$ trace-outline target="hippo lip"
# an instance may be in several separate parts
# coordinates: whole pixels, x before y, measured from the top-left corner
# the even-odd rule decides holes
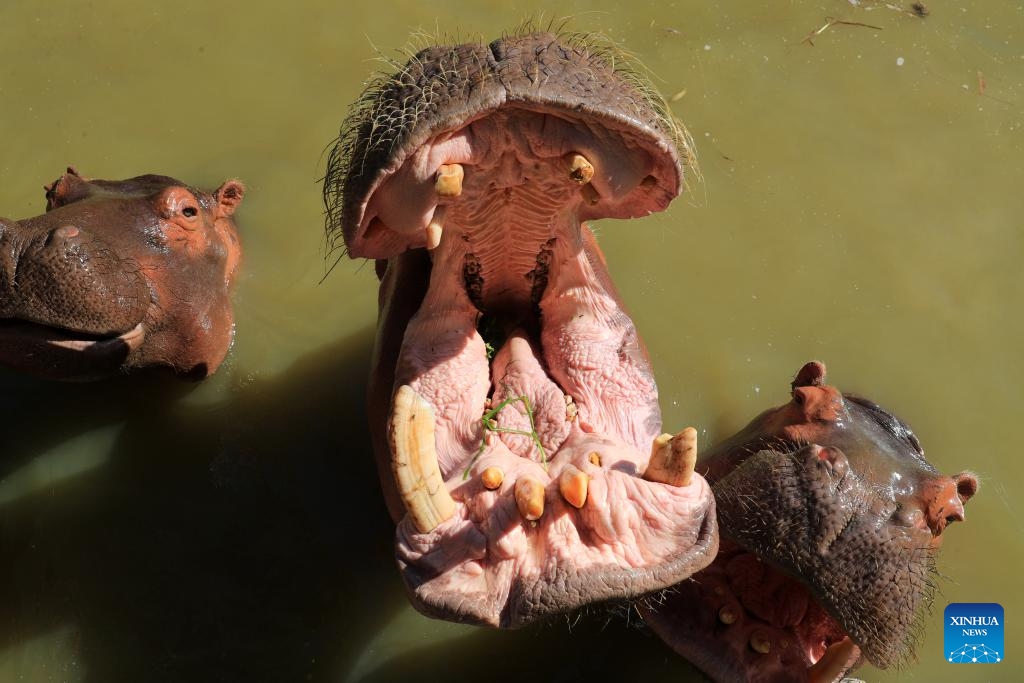
[[[16,338],[35,341],[42,345],[48,345],[74,351],[84,351],[115,342],[122,342],[134,347],[141,343],[145,331],[141,322],[123,333],[97,334],[66,329],[29,321],[10,319],[0,319],[0,336],[7,338]]]
[[[82,381],[104,377],[116,372],[130,355],[141,347],[147,334],[142,323],[123,333],[114,336],[96,337],[23,321],[8,320],[0,320],[0,363],[29,372],[39,377],[50,379]]]

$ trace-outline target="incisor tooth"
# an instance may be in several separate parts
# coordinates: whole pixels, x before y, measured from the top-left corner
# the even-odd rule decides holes
[[[431,250],[436,249],[440,242],[443,232],[443,225],[446,208],[443,206],[437,206],[432,217],[425,230],[425,235],[426,249]]]
[[[689,426],[676,435],[662,434],[654,439],[649,464],[643,476],[648,480],[680,487],[689,485],[695,467],[697,451],[697,431]]]
[[[846,670],[854,653],[855,645],[849,637],[845,637],[843,640],[828,647],[821,659],[808,669],[808,683],[831,683],[842,673]]]
[[[389,437],[392,455],[391,464],[399,494],[416,528],[422,533],[428,533],[455,514],[455,503],[448,491],[439,468],[434,437],[435,415],[430,404],[407,385],[403,385],[395,393],[389,425]]]
[[[569,176],[571,180],[580,184],[585,184],[590,182],[594,174],[594,168],[590,161],[582,155],[577,153],[572,153],[566,156],[566,160],[569,168]]]
[[[464,176],[464,170],[461,164],[444,164],[439,167],[436,175],[435,186],[435,192],[440,197],[456,197],[461,195]]]
[[[543,485],[534,479],[524,476],[516,481],[514,493],[518,509],[523,517],[529,521],[534,521],[543,516],[545,491]]]
[[[568,503],[577,508],[582,508],[586,501],[588,494],[589,476],[571,464],[567,464],[559,476],[559,488],[562,495]]]
[[[504,473],[500,468],[491,466],[485,469],[481,474],[481,479],[484,487],[490,490],[494,490],[500,487],[504,478]]]
[[[770,654],[772,646],[770,639],[763,634],[756,631],[751,634],[750,643],[751,648],[755,651],[762,654]]]
[[[727,606],[721,608],[718,614],[718,617],[722,624],[729,625],[735,623],[737,616],[731,607]]]

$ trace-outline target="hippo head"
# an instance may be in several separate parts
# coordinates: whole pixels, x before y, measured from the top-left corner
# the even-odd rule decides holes
[[[695,472],[695,430],[662,435],[656,387],[644,347],[611,282],[602,254],[585,219],[639,217],[664,208],[681,191],[681,160],[689,159],[684,135],[659,97],[614,49],[586,38],[527,32],[491,42],[425,48],[394,73],[375,79],[353,108],[330,159],[324,187],[330,235],[343,238],[348,255],[378,259],[380,318],[369,392],[371,427],[384,493],[397,523],[396,558],[415,607],[434,617],[509,628],[598,601],[638,597],[681,580],[710,561],[717,547],[713,497],[705,480]]]
[[[721,551],[712,566],[667,593],[663,604],[644,608],[644,618],[673,648],[717,680],[832,682],[841,678],[865,659],[882,669],[908,660],[934,592],[934,558],[946,526],[964,518],[964,505],[977,491],[977,478],[968,471],[951,477],[941,475],[925,460],[920,443],[907,425],[869,400],[844,394],[824,383],[825,367],[813,361],[802,368],[792,384],[792,400],[784,406],[764,412],[739,433],[708,452],[697,468],[706,471],[715,491],[722,541]]]
[[[165,176],[146,175],[122,181],[88,180],[71,168],[46,188],[47,212],[41,216],[13,222],[0,219],[0,363],[52,379],[86,380],[140,368],[166,367],[183,376],[199,379],[211,374],[225,357],[234,331],[229,292],[241,252],[233,215],[245,192],[240,182],[229,180],[211,194]]]

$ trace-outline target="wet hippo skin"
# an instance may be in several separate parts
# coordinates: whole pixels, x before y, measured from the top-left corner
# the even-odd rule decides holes
[[[684,135],[658,98],[612,49],[592,41],[537,32],[480,44],[428,47],[393,74],[377,79],[354,106],[330,160],[325,186],[329,232],[343,239],[350,256],[378,259],[380,315],[369,397],[372,430],[383,488],[397,526],[396,557],[414,606],[431,616],[508,628],[602,600],[636,597],[678,582],[709,562],[717,547],[713,496],[702,476],[694,474],[695,430],[662,436],[657,389],[643,345],[616,292],[587,219],[636,217],[662,210],[680,190],[683,163],[690,158]]]
[[[146,175],[121,181],[89,180],[71,168],[46,188],[47,207],[44,215],[18,221],[0,220],[0,363],[50,379],[87,380],[140,369],[166,368],[183,377],[200,379],[214,372],[225,357],[234,335],[230,292],[241,248],[233,215],[245,195],[242,183],[229,179],[211,194],[166,176]]]
[[[881,669],[904,664],[912,660],[913,646],[935,592],[935,557],[947,525],[964,519],[964,505],[977,491],[978,481],[970,471],[945,477],[924,459],[924,451],[908,425],[867,399],[845,394],[825,383],[825,365],[811,361],[800,370],[792,384],[791,402],[761,414],[739,433],[706,452],[697,466],[714,486],[722,541],[714,564],[640,609],[648,624],[674,648],[718,681],[829,682],[841,679],[866,659]]]

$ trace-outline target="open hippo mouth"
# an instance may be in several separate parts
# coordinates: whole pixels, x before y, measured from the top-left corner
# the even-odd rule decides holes
[[[370,84],[346,121],[324,181],[329,231],[342,231],[349,255],[379,259],[381,310],[369,400],[381,480],[395,521],[397,561],[416,608],[432,616],[506,628],[597,601],[635,597],[680,581],[709,562],[718,548],[713,496],[706,482],[694,472],[696,431],[662,436],[656,388],[644,348],[614,289],[586,219],[641,216],[663,209],[680,190],[684,136],[661,102],[613,53],[586,40],[533,33],[481,44],[429,48]]]
[[[706,471],[715,491],[723,545],[712,566],[666,593],[664,601],[641,608],[645,619],[664,640],[716,680],[835,682],[866,660],[883,669],[910,660],[921,622],[934,594],[935,555],[947,524],[963,519],[964,504],[977,491],[977,479],[967,472],[951,477],[941,476],[923,457],[923,449],[908,426],[872,402],[841,393],[824,383],[825,366],[815,362],[804,365],[793,384],[793,401],[780,408],[767,411],[736,436],[708,451],[699,468]]]

